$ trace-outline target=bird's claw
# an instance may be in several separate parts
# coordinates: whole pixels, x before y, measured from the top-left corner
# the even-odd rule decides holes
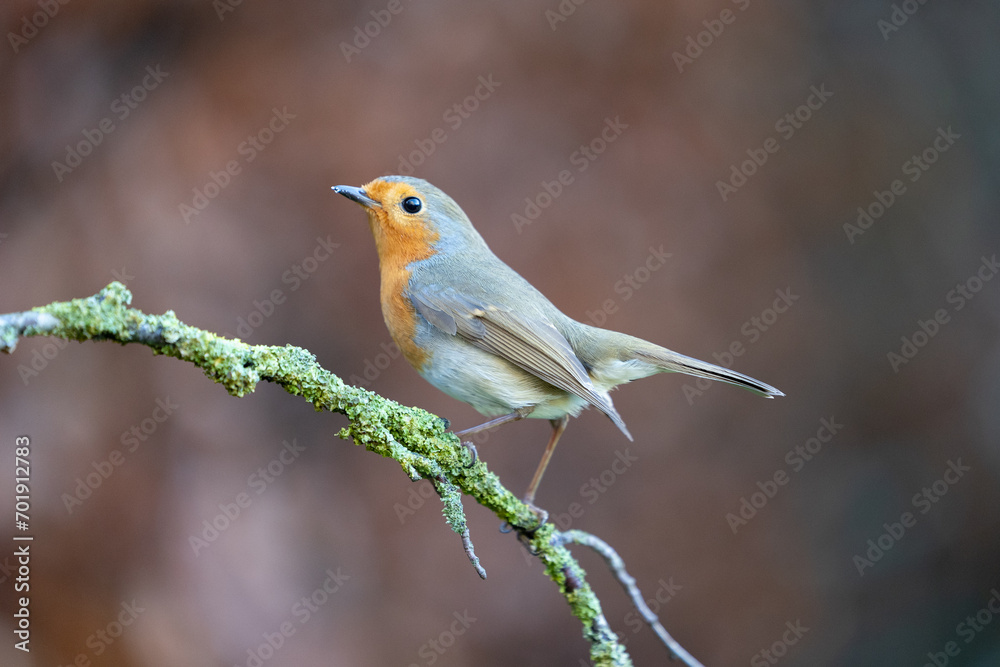
[[[470,461],[465,466],[466,469],[471,468],[477,464],[478,460],[478,453],[476,448],[474,444],[470,441],[462,441],[460,445],[469,452],[470,456]]]

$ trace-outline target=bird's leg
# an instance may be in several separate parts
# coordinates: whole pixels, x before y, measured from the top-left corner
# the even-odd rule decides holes
[[[534,410],[534,406],[527,406],[529,407],[519,408],[508,414],[497,417],[477,426],[454,433],[461,438],[468,435],[472,435],[481,431],[497,426],[522,419],[528,416]]]
[[[547,521],[548,513],[534,504],[535,496],[539,485],[557,444],[568,424],[569,416],[565,415],[559,419],[549,420],[553,428],[552,434],[524,498],[524,502],[531,508],[539,514],[539,523],[536,529]]]
[[[529,407],[519,408],[508,414],[490,420],[484,423],[474,427],[453,433],[461,439],[468,435],[473,435],[481,431],[485,430],[510,422],[519,420],[525,418],[534,410],[534,406],[527,406]],[[472,467],[478,461],[478,454],[474,444],[470,441],[463,440],[461,444],[470,452],[471,460],[467,467]]]

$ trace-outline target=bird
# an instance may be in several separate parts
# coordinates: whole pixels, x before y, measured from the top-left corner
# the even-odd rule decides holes
[[[634,440],[608,393],[619,385],[659,373],[674,372],[730,383],[767,398],[785,395],[775,387],[735,371],[675,352],[639,338],[576,321],[563,313],[535,287],[493,253],[461,207],[443,191],[421,178],[388,174],[359,187],[339,185],[331,189],[364,207],[379,258],[381,311],[390,334],[408,362],[430,384],[489,418],[484,424],[454,432],[460,439],[496,426],[526,418],[548,419],[553,430],[523,500],[534,511],[537,489],[569,419],[590,406],[602,411],[630,441]]]

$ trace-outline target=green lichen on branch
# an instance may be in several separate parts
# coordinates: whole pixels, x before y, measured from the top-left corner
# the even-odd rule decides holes
[[[591,647],[590,656],[594,665],[611,666],[632,665],[631,659],[604,617],[599,600],[586,580],[586,573],[565,546],[560,533],[552,524],[546,523],[530,536],[529,547],[545,566],[546,574],[557,584],[570,606],[573,614],[583,623],[584,635]]]
[[[132,293],[121,283],[113,282],[94,296],[41,306],[26,312],[0,315],[0,352],[13,352],[19,338],[44,335],[79,341],[102,340],[146,345],[156,353],[191,362],[235,397],[250,394],[261,380],[276,383],[292,394],[303,397],[317,409],[344,414],[351,423],[338,434],[378,454],[397,461],[411,480],[430,479],[442,498],[444,516],[450,527],[463,538],[467,553],[482,577],[486,576],[472,550],[465,514],[461,502],[462,493],[470,496],[502,520],[516,527],[532,526],[538,521],[531,509],[508,491],[482,461],[466,468],[468,455],[456,436],[447,432],[448,422],[421,409],[403,406],[367,390],[345,384],[340,378],[321,367],[307,350],[293,346],[250,345],[184,324],[171,310],[161,315],[148,315],[131,307]],[[602,615],[600,602],[585,579],[584,571],[556,536],[558,531],[549,523],[533,532],[518,530],[569,603],[572,613],[581,620],[594,664],[612,666],[632,665],[631,660]]]

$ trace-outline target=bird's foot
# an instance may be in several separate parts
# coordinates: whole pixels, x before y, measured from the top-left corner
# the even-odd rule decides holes
[[[548,511],[535,505],[531,500],[525,500],[524,502],[535,515],[537,520],[536,524],[532,527],[523,529],[526,534],[532,534],[544,525],[548,521],[549,515]]]
[[[478,453],[474,444],[470,441],[462,441],[461,446],[467,450],[469,454],[469,462],[464,467],[468,469],[476,465],[478,461]]]
[[[527,527],[519,526],[514,526],[508,522],[501,523],[500,532],[507,533],[514,531],[518,533],[519,539],[524,538],[529,538],[548,521],[549,515],[548,511],[535,505],[530,499],[522,501],[526,504],[536,517],[536,522],[532,525]]]

